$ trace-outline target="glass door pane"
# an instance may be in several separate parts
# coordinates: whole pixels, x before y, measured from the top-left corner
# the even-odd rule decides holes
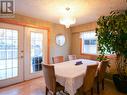
[[[0,80],[4,80],[9,78],[13,78],[18,76],[18,32],[17,30],[5,29],[0,29]]]
[[[42,69],[43,55],[42,49],[43,47],[42,48],[43,44],[42,46],[43,38],[42,33],[32,32],[31,33],[31,73],[39,71],[43,70]]]

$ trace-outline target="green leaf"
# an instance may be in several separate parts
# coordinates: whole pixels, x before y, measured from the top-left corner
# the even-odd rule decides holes
[[[96,28],[96,34],[98,38],[98,49],[100,54],[104,55],[108,52],[109,53],[114,53],[118,55],[123,57],[127,60],[127,10],[123,11],[112,11],[111,10],[110,15],[106,16],[102,16],[97,20],[98,28]],[[121,68],[121,63],[123,67],[125,64],[121,61],[119,66],[118,67],[119,70],[123,72],[126,70],[123,68]],[[102,60],[104,59],[99,57],[97,60]],[[126,61],[125,63],[127,63]]]

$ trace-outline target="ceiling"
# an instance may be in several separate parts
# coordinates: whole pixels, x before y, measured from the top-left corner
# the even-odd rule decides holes
[[[73,26],[90,22],[96,21],[99,16],[106,15],[110,13],[110,11],[115,10],[123,10],[127,9],[127,4],[126,0],[15,0],[16,4],[15,2],[16,9],[16,13],[19,14],[36,18],[48,21],[55,23],[59,23],[59,18],[65,13],[65,9],[66,7],[70,7],[71,15],[75,16],[76,18],[76,24],[73,25]]]

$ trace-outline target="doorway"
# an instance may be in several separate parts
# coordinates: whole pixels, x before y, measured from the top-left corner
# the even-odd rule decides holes
[[[3,23],[0,23],[0,87],[2,87],[13,84],[21,82],[25,80],[27,80],[38,77],[43,76],[42,69],[42,65],[43,63],[47,63],[47,51],[48,53],[47,44],[47,37],[48,31],[46,30],[39,29],[26,27],[15,25]]]

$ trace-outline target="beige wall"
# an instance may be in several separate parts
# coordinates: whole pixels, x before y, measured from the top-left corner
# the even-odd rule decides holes
[[[88,23],[76,26],[72,27],[71,28],[71,32],[74,33],[84,32],[87,31],[94,30],[97,26],[96,22],[92,22]]]
[[[62,55],[66,58],[64,59],[67,59],[67,55],[70,54],[70,50],[71,36],[70,30],[65,28],[63,25],[57,24],[42,20],[29,17],[21,15],[16,14],[16,17],[11,19],[0,19],[0,22],[7,22],[15,24],[14,23],[21,25],[21,24],[31,26],[44,27],[49,28],[50,32],[50,38],[49,36],[50,46],[50,63],[52,63],[52,58],[53,56]],[[58,33],[63,34],[64,34],[66,39],[66,42],[63,47],[57,46],[55,42],[55,38],[57,34],[60,34]]]
[[[70,53],[71,38],[71,34],[70,29],[66,29],[64,26],[56,24],[53,24],[51,28],[52,30],[52,32],[50,34],[50,59],[51,61],[53,56],[63,55],[65,59],[66,61],[67,59],[67,55],[71,54]],[[64,34],[66,39],[65,38],[65,42],[64,46],[61,47],[61,46],[56,45],[55,39],[56,40],[55,38],[57,34]]]

